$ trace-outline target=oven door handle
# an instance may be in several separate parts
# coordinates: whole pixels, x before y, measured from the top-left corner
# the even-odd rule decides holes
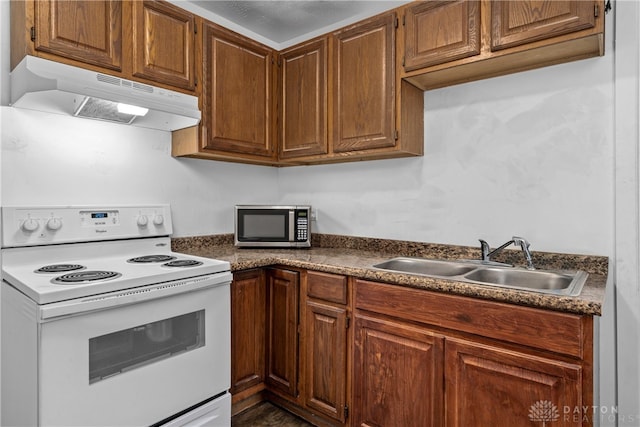
[[[86,314],[90,312],[104,310],[116,307],[144,302],[183,293],[196,291],[212,287],[230,284],[232,277],[231,272],[223,272],[184,279],[144,286],[81,298],[43,305],[39,307],[39,319],[41,323],[77,315]]]

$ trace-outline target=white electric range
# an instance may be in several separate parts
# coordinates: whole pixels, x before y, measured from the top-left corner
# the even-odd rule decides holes
[[[2,425],[197,425],[230,426],[230,306],[229,287],[231,276],[229,262],[171,252],[170,237],[172,230],[171,213],[168,205],[116,206],[2,207]]]

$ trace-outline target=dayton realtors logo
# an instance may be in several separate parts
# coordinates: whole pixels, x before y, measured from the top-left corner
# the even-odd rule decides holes
[[[556,405],[555,405],[550,401],[544,400],[540,400],[535,403],[530,407],[529,412],[529,419],[533,422],[542,422],[542,426],[545,427],[547,422],[557,421],[560,417],[560,414]]]

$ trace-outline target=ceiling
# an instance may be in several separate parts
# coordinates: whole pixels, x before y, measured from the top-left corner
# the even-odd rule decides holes
[[[279,46],[291,44],[349,24],[384,11],[397,7],[408,2],[401,0],[380,1],[348,0],[339,1],[331,0],[306,0],[284,1],[277,0],[263,1],[192,0],[188,2],[236,24],[241,27],[265,38],[273,46]]]

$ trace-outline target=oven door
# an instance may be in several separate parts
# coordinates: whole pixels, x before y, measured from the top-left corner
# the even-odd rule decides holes
[[[145,292],[128,299],[124,295],[123,305],[111,302],[109,306],[43,320],[40,325],[39,390],[39,425],[128,426],[153,424],[228,390],[230,386],[230,307],[229,280],[221,283],[212,283],[189,291],[150,297],[153,292]]]

